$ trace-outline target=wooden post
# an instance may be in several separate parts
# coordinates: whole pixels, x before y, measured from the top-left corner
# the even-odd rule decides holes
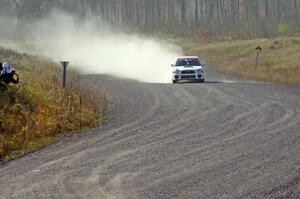
[[[66,88],[66,73],[67,67],[69,64],[69,62],[67,61],[62,61],[60,62],[63,68],[62,80],[62,84],[63,88]]]
[[[257,68],[259,59],[259,55],[262,50],[263,49],[259,46],[257,47],[256,48],[257,54],[256,61],[255,68]]]

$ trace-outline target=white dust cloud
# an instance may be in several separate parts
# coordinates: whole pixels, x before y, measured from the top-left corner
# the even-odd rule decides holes
[[[14,49],[51,58],[56,61],[67,60],[73,64],[79,66],[81,71],[86,74],[91,73],[109,74],[121,77],[129,78],[145,82],[162,83],[167,83],[171,81],[171,65],[181,53],[181,48],[163,41],[159,41],[155,39],[131,34],[126,34],[103,23],[98,18],[92,18],[88,21],[78,22],[79,19],[58,11],[53,11],[47,19],[42,19],[35,23],[23,25],[23,35],[28,42],[24,46],[24,42],[18,43],[10,44]]]

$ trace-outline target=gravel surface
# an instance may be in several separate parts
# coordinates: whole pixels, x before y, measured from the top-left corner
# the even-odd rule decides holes
[[[108,199],[115,198],[126,199],[211,198],[299,198],[300,190],[300,114],[300,88],[248,81],[216,74],[207,66],[207,83],[157,84],[143,83],[101,75],[85,76],[83,80],[84,84],[101,88],[109,95],[111,113],[109,121],[103,126],[69,138],[63,138],[57,143],[19,159],[0,166],[0,198],[93,198]]]

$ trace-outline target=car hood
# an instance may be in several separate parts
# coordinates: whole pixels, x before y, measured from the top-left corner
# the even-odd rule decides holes
[[[176,66],[175,69],[177,69],[181,71],[186,70],[194,70],[203,69],[203,67],[201,66]]]

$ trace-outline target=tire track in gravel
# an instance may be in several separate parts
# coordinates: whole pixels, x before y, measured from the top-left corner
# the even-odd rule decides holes
[[[60,142],[17,160],[12,161],[0,167],[0,180],[5,183],[0,184],[0,198],[131,198],[249,198],[254,197],[261,198],[279,195],[278,191],[288,189],[289,197],[299,181],[295,180],[299,176],[300,128],[300,88],[290,87],[242,80],[215,73],[211,68],[207,72],[209,78],[207,84],[197,84],[191,83],[174,85],[168,84],[150,84],[100,75],[87,76],[81,81],[87,86],[101,88],[109,95],[111,116],[108,123],[85,133],[68,138],[62,138]]]

